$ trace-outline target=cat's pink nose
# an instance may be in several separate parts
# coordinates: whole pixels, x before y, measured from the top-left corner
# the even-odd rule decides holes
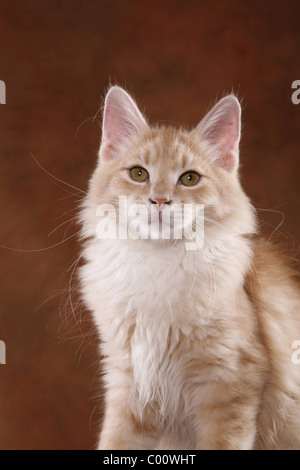
[[[150,199],[150,202],[153,204],[158,204],[159,206],[163,206],[165,204],[169,204],[172,202],[168,199],[166,198],[156,197],[152,198],[154,199]]]

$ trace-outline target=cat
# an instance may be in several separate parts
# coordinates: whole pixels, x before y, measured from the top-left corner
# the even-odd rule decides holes
[[[98,164],[90,181],[88,193],[82,205],[80,216],[84,263],[79,272],[83,300],[90,310],[100,334],[105,386],[105,412],[98,448],[107,450],[128,449],[300,449],[300,366],[292,362],[292,343],[300,337],[300,311],[299,276],[285,255],[259,235],[255,211],[241,186],[239,178],[239,147],[242,109],[235,95],[225,96],[209,111],[196,128],[189,131],[169,126],[150,126],[131,96],[122,87],[112,86],[106,95],[103,115],[102,136]],[[98,206],[120,213],[119,196],[125,197],[129,205],[140,204],[158,214],[156,237],[102,237],[96,236],[98,220],[118,220],[98,210]],[[189,204],[204,207],[203,230],[195,235],[198,246],[187,249],[187,231],[179,238],[162,239],[162,215],[175,204],[180,207]],[[140,231],[154,224],[151,217],[141,224]],[[196,225],[192,219],[188,224],[190,229]]]

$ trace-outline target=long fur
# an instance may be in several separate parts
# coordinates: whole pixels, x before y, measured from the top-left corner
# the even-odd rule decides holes
[[[168,127],[149,127],[140,115],[133,100],[120,88],[114,86],[109,93],[117,110],[120,105],[120,114],[110,129],[103,129],[112,142],[106,141],[81,211],[84,265],[80,271],[83,299],[93,313],[95,323],[100,332],[106,392],[106,408],[99,448],[104,449],[295,449],[300,447],[300,367],[292,363],[292,342],[300,338],[300,303],[298,274],[289,266],[288,260],[269,243],[258,236],[254,210],[240,184],[237,168],[238,160],[239,118],[237,99],[229,97],[194,130],[189,132]],[[130,202],[148,204],[153,194],[170,194],[174,203],[201,203],[205,206],[204,244],[201,250],[186,251],[185,240],[99,240],[96,236],[96,207],[103,202],[117,206],[118,195],[127,196]],[[197,187],[187,188],[177,184],[178,177],[189,169],[204,175]],[[151,176],[149,185],[133,182],[125,170],[134,166],[146,168]],[[124,127],[130,116],[136,117],[124,133]],[[103,122],[110,126],[110,116]],[[225,140],[226,148],[222,154],[222,144]],[[215,127],[211,134],[207,125]],[[237,134],[227,135],[234,128]],[[120,134],[115,138],[111,129]]]

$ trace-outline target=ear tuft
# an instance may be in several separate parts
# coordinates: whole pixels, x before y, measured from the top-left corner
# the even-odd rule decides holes
[[[148,126],[143,116],[139,110],[135,102],[125,90],[117,86],[112,86],[109,90],[106,96],[105,101],[103,117],[102,134],[102,139],[100,149],[100,156],[108,159],[117,157],[119,153],[120,148],[125,145],[133,136],[144,130]]]
[[[211,159],[214,164],[230,172],[237,168],[239,159],[239,149],[241,121],[241,108],[238,99],[233,95],[228,95],[219,101],[197,126],[196,131],[201,139],[207,142],[211,149]]]

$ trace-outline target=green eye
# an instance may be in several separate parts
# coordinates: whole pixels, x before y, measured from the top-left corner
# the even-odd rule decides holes
[[[139,182],[145,182],[149,180],[149,173],[144,169],[139,167],[135,167],[129,170],[130,174],[130,175],[133,180]]]
[[[183,184],[185,186],[192,186],[196,185],[199,181],[200,179],[200,175],[195,172],[190,171],[183,174],[179,179],[179,183]]]

